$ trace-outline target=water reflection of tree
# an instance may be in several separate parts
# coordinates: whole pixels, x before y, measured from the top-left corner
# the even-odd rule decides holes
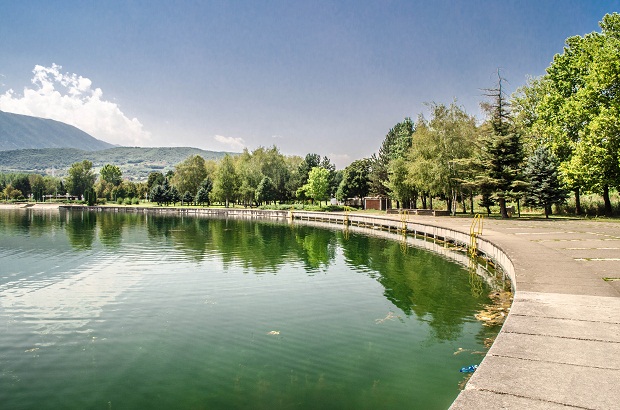
[[[323,229],[305,227],[301,228],[297,228],[295,235],[295,240],[297,244],[296,254],[304,263],[307,268],[312,271],[316,270],[322,267],[327,267],[334,260],[336,252],[337,244],[336,236],[334,232]]]
[[[96,236],[97,218],[97,214],[92,212],[83,212],[71,212],[67,214],[65,229],[69,241],[74,248],[79,249],[91,249]]]
[[[356,236],[354,241],[349,240],[342,243],[344,255],[348,263],[359,269],[369,269],[379,273],[378,280],[385,288],[385,296],[407,315],[414,314],[422,320],[427,320],[438,340],[454,340],[460,335],[463,325],[481,305],[489,299],[484,295],[476,299],[471,295],[467,272],[457,264],[424,250],[414,248],[410,248],[407,254],[403,254],[399,243],[378,238]]]
[[[58,213],[38,211],[30,209],[14,209],[10,210],[3,210],[0,214],[0,229],[4,234],[15,233],[26,233],[30,236],[35,237],[40,237],[49,234],[51,225],[51,230],[58,229],[61,225]]]
[[[208,218],[104,213],[97,219],[94,213],[74,213],[67,220],[66,230],[72,245],[78,248],[90,248],[95,237],[95,224],[99,224],[101,240],[105,246],[119,247],[133,229],[123,229],[127,225],[140,225],[145,223],[150,240],[173,246],[191,260],[199,262],[216,253],[226,267],[239,266],[254,273],[278,272],[281,266],[290,261],[301,262],[307,271],[312,273],[333,263],[339,241],[346,261],[349,265],[374,277],[385,288],[384,295],[406,315],[414,315],[428,323],[438,340],[453,340],[460,335],[463,325],[488,299],[485,292],[479,297],[473,297],[469,288],[469,278],[466,271],[456,264],[424,250],[412,248],[403,253],[400,242],[360,235],[352,235],[347,241],[334,231],[299,225],[288,225],[259,221],[246,221]]]
[[[122,235],[123,231],[123,227],[127,219],[125,215],[104,212],[99,215],[98,221],[99,229],[99,237],[102,244],[107,247],[116,248],[120,247],[123,240]]]

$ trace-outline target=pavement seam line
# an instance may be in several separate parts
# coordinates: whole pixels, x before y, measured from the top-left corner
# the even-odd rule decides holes
[[[475,390],[510,396],[522,398],[530,400],[533,400],[545,403],[551,403],[560,405],[568,407],[581,409],[588,410],[594,410],[594,408],[578,406],[555,401],[542,399],[528,396],[511,393],[492,390],[481,388],[476,388]]]
[[[595,320],[580,319],[548,316],[533,315],[525,314],[511,313],[512,316],[516,316],[530,318],[538,318],[545,319],[562,320],[580,322],[594,323],[607,324],[620,324],[620,322],[615,321]]]
[[[584,338],[576,337],[571,337],[563,336],[548,334],[533,333],[514,331],[508,331],[503,332],[505,333],[525,335],[543,337],[555,338],[571,340],[588,341],[604,343],[613,343],[620,344],[620,341],[601,339]]]
[[[611,371],[620,372],[620,369],[616,368],[602,367],[598,366],[586,365],[556,361],[552,361],[541,359],[533,359],[515,356],[507,355],[502,355],[489,352],[486,356],[491,356],[501,358],[506,358],[526,361],[536,363],[560,364],[562,365],[578,367],[588,369],[595,369]]]

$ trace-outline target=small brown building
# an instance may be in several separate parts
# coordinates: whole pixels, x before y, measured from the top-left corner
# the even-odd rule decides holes
[[[363,209],[371,209],[383,211],[388,210],[391,206],[391,202],[389,198],[383,197],[363,197]]]

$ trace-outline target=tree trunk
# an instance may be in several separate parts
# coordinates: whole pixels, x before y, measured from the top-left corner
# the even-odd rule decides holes
[[[471,193],[470,194],[470,212],[473,216],[474,212],[474,196],[473,192]]]
[[[612,207],[609,194],[609,187],[610,186],[606,185],[603,188],[603,192],[604,206],[605,216],[609,216],[608,217],[612,216]]]
[[[580,199],[580,189],[581,188],[577,187],[574,192],[575,192],[575,214],[578,215],[582,215],[583,213],[581,206]]]
[[[551,204],[547,203],[545,203],[544,206],[545,218],[549,219],[549,215],[551,212]]]
[[[427,209],[427,199],[425,194],[424,193],[421,197],[422,207],[422,209]]]
[[[429,196],[429,207],[430,205],[429,209],[432,210],[433,210],[433,197],[431,196]]]
[[[503,196],[498,198],[498,202],[500,207],[500,212],[501,216],[503,219],[507,219],[508,217],[507,211],[506,208],[506,200]]]

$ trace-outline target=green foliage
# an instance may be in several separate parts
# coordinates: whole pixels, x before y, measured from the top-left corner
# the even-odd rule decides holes
[[[388,195],[389,190],[386,184],[389,178],[389,166],[390,162],[398,158],[403,158],[411,146],[413,139],[413,134],[415,126],[411,118],[407,117],[401,122],[395,125],[387,134],[379,150],[378,155],[371,157],[372,161],[370,179],[371,185],[370,190],[370,194],[382,196]]]
[[[183,203],[187,205],[191,205],[194,201],[194,197],[189,191],[185,191],[181,199]]]
[[[487,90],[492,101],[484,105],[489,117],[482,132],[481,142],[475,163],[477,172],[473,179],[473,183],[486,197],[490,192],[499,203],[501,216],[507,219],[506,200],[520,196],[526,185],[521,172],[524,155],[520,135],[510,120],[508,103],[503,90],[503,78],[499,75],[497,88]]]
[[[159,172],[152,172],[148,174],[147,185],[148,190],[150,190],[156,185],[162,185],[165,179],[163,173]]]
[[[473,156],[475,143],[478,133],[474,117],[470,116],[454,102],[448,106],[441,104],[431,104],[431,120],[426,120],[421,116],[417,123],[412,146],[408,154],[408,171],[410,176],[407,181],[403,169],[396,169],[391,182],[392,186],[396,187],[402,195],[415,188],[423,192],[436,196],[441,196],[448,199],[448,207],[451,208],[452,203],[463,190],[462,182],[469,176],[467,164]]]
[[[106,164],[101,168],[100,172],[101,180],[112,185],[117,186],[122,182],[122,171],[118,166],[110,164]]]
[[[96,177],[93,171],[93,163],[87,160],[80,162],[74,163],[68,171],[68,175],[65,181],[66,186],[69,193],[78,197],[83,196],[86,191],[93,188]]]
[[[534,206],[543,207],[547,218],[551,212],[551,206],[554,204],[560,204],[565,202],[567,196],[567,192],[562,185],[559,178],[558,163],[556,158],[546,146],[540,145],[528,159],[527,165],[524,173],[529,185],[526,191],[525,204]]]
[[[225,156],[224,152],[205,151],[197,148],[177,147],[160,147],[156,148],[144,147],[117,147],[98,151],[88,151],[70,148],[23,149],[11,151],[0,151],[0,170],[18,170],[23,172],[44,174],[50,170],[54,170],[55,175],[64,175],[71,164],[77,161],[88,160],[92,162],[94,167],[101,167],[107,164],[115,165],[120,168],[124,177],[133,180],[146,180],[151,172],[155,170],[165,173],[183,160],[192,155],[199,155],[206,160],[218,160]]]
[[[410,208],[412,202],[415,203],[417,199],[418,194],[416,186],[413,183],[408,169],[407,162],[404,158],[399,158],[390,162],[388,169],[388,180],[385,184],[389,190],[391,198],[395,200],[400,207],[405,208]]]
[[[620,185],[620,95],[620,13],[606,14],[600,23],[601,31],[568,38],[563,53],[556,55],[543,78],[524,87],[515,99],[521,115],[528,120],[522,122],[523,127],[541,144],[549,145],[560,161],[561,178],[576,194],[576,211],[580,212],[579,195],[581,191],[603,194],[607,214],[611,214],[611,202],[609,196],[609,188]]]
[[[220,163],[216,173],[213,189],[214,196],[228,207],[231,201],[235,199],[239,190],[239,177],[236,171],[232,156],[226,155]]]
[[[339,200],[345,200],[351,198],[362,198],[367,196],[370,188],[370,159],[363,159],[352,162],[343,172],[342,180],[339,185],[336,196]]]
[[[327,169],[317,166],[312,169],[309,174],[308,179],[308,183],[304,185],[303,189],[308,197],[320,202],[320,201],[328,199],[329,181],[329,177],[330,173]]]
[[[273,182],[270,178],[266,176],[262,179],[257,188],[256,193],[256,199],[259,204],[261,204],[264,202],[270,202],[274,200],[276,195],[276,191]]]
[[[188,192],[192,197],[195,196],[202,182],[207,176],[206,164],[204,158],[198,155],[192,155],[180,163],[175,166],[175,172],[171,181],[172,185],[176,187],[179,192]]]

